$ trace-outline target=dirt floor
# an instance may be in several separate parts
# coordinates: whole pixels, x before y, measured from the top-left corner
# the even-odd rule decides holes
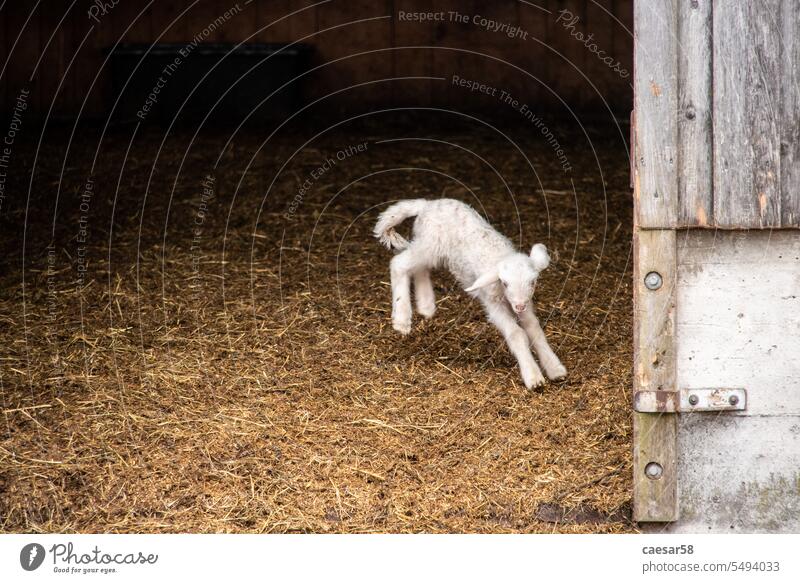
[[[519,124],[500,129],[458,121],[436,124],[423,119],[355,121],[320,133],[320,126],[279,133],[267,142],[262,131],[240,133],[173,131],[128,126],[78,131],[65,158],[71,127],[50,130],[41,141],[33,130],[15,145],[12,174],[0,212],[6,261],[0,271],[0,531],[22,532],[630,532],[631,482],[631,200],[625,144],[628,127],[552,125],[572,169],[568,172],[541,134]],[[390,326],[389,254],[370,235],[376,216],[391,201],[406,197],[456,197],[474,205],[522,248],[544,241],[555,260],[537,288],[536,306],[551,342],[569,370],[569,379],[530,392],[522,386],[514,360],[497,333],[447,273],[434,273],[438,312],[430,322],[415,317],[412,335],[401,338]]]

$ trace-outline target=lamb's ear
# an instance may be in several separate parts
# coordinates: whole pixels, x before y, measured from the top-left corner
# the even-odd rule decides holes
[[[465,289],[466,292],[471,292],[486,286],[495,282],[500,278],[496,270],[490,270],[479,276],[474,282],[471,286]]]
[[[545,245],[538,243],[533,246],[530,253],[530,258],[534,268],[538,271],[546,269],[550,263],[550,258]]]

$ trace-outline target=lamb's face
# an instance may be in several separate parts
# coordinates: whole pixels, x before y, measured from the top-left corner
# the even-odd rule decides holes
[[[528,307],[540,272],[534,266],[530,258],[522,253],[518,253],[501,261],[498,267],[499,280],[505,298],[516,313],[523,313]]]
[[[515,312],[521,313],[528,309],[535,287],[536,282],[541,271],[548,267],[550,259],[546,247],[540,243],[533,246],[529,256],[521,253],[515,253],[506,257],[478,277],[465,291],[473,293],[486,286],[499,286],[506,300]]]

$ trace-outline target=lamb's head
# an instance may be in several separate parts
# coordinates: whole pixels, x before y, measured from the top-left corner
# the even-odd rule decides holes
[[[542,244],[536,244],[532,248],[529,256],[522,253],[514,253],[505,257],[497,264],[478,277],[475,281],[466,291],[470,292],[498,282],[502,287],[503,294],[506,300],[515,312],[520,313],[528,309],[540,272],[549,266],[550,260],[546,247]]]

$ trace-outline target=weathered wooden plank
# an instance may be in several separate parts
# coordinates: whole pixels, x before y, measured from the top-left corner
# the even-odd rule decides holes
[[[712,120],[711,116],[712,62],[712,0],[698,0],[694,2],[680,2],[678,23],[679,47],[678,71],[679,77],[678,146],[678,221],[681,226],[709,226],[712,213],[713,187],[712,180]]]
[[[732,228],[780,226],[779,114],[781,89],[779,43],[780,25],[776,16],[780,9],[779,0],[759,2],[715,2],[713,13],[713,43],[714,189],[714,213],[717,226]]]
[[[781,226],[786,227],[800,227],[800,6],[796,0],[783,0],[780,19],[781,26],[781,71],[780,76],[782,85],[781,112],[781,135],[780,156],[781,178]]]
[[[676,351],[674,343],[676,278],[676,234],[674,230],[636,230],[634,241],[635,260],[634,265],[634,298],[635,310],[634,333],[634,391],[644,390],[677,391],[675,361]],[[659,522],[676,520],[678,516],[676,470],[677,423],[675,414],[634,413],[634,457],[633,461],[634,481],[634,520],[648,522]],[[658,289],[648,289],[645,284],[646,276],[651,272],[660,274],[662,284]],[[654,479],[646,474],[647,464],[658,464],[662,473]]]
[[[674,227],[677,221],[678,192],[677,177],[678,135],[677,122],[678,100],[677,75],[677,0],[665,0],[657,2],[636,2],[634,6],[634,35],[635,39],[634,58],[634,105],[636,112],[636,150],[634,192],[637,222],[641,227],[650,228]]]

